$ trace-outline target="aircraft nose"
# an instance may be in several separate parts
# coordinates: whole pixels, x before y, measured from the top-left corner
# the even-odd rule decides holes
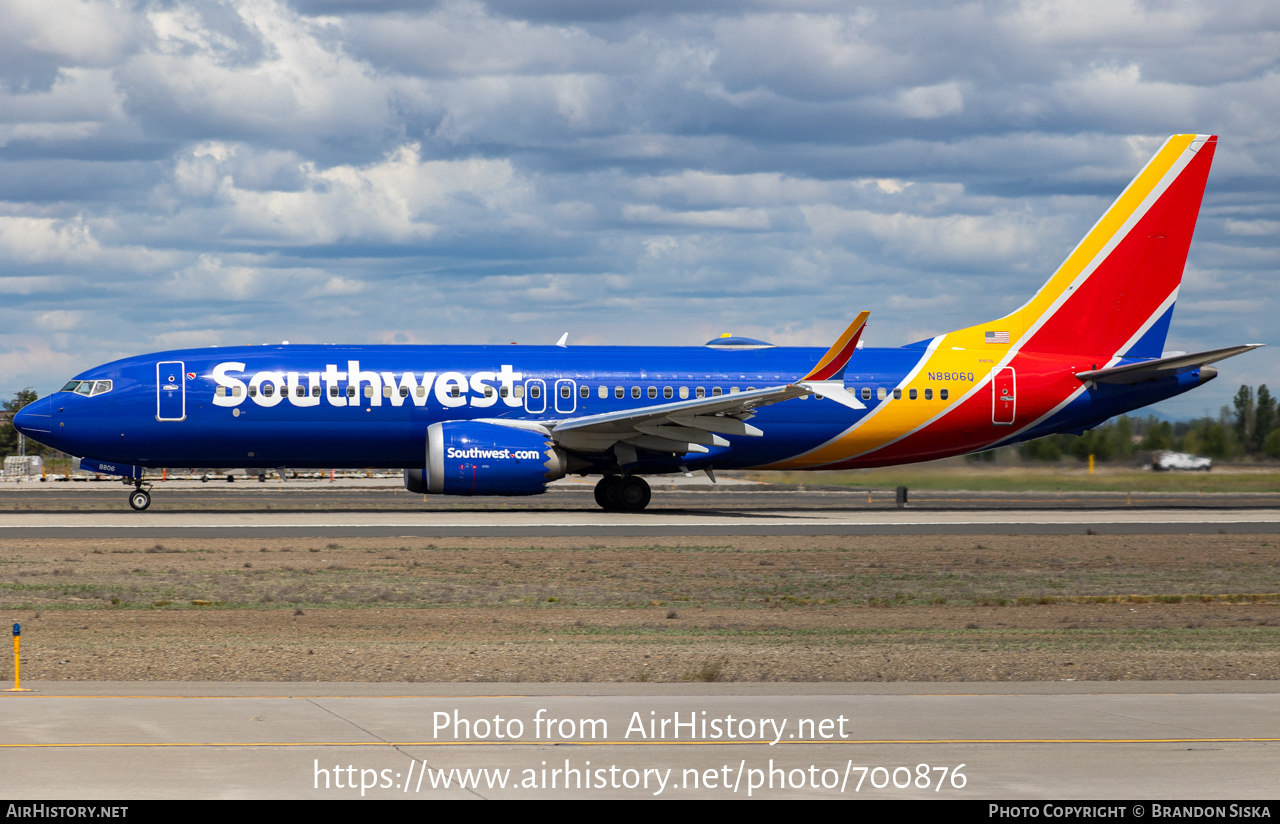
[[[13,425],[17,430],[25,435],[32,435],[45,434],[51,432],[51,418],[52,398],[41,398],[24,407],[15,414],[12,420]]]

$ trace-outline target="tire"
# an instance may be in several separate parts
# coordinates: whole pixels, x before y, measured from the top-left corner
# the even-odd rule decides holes
[[[602,478],[595,487],[594,492],[595,501],[604,511],[614,511],[618,509],[617,498],[618,483],[623,479],[610,475]]]
[[[644,510],[651,500],[651,490],[648,484],[641,478],[637,476],[630,476],[623,479],[617,487],[616,497],[618,509],[629,512],[638,512]]]
[[[147,491],[139,489],[132,492],[129,496],[129,503],[132,508],[137,511],[143,511],[147,509],[151,502],[151,496]]]

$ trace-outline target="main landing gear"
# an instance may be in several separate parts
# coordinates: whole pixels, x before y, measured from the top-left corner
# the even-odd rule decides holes
[[[605,475],[596,486],[594,492],[596,503],[606,511],[638,512],[644,510],[651,500],[651,489],[643,478],[636,476]]]
[[[141,481],[134,481],[135,489],[129,494],[129,505],[136,511],[143,511],[147,509],[151,502],[151,496],[149,492],[149,486],[145,489]]]

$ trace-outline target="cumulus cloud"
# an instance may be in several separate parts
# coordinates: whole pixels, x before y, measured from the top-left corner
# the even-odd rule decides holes
[[[509,160],[502,159],[423,160],[418,143],[400,146],[378,161],[363,165],[341,164],[323,169],[290,153],[270,152],[261,155],[245,144],[206,141],[176,159],[169,182],[157,194],[182,211],[168,226],[170,232],[182,235],[201,235],[234,243],[321,246],[356,243],[410,244],[430,241],[444,225],[455,231],[466,217],[501,224],[519,222],[528,186],[518,179]]]
[[[65,263],[90,263],[102,252],[100,245],[82,219],[61,220],[49,218],[17,217],[0,217],[0,255],[14,261],[26,263],[60,262]]]

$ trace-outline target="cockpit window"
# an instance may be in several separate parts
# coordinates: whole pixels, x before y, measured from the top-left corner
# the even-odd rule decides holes
[[[72,380],[65,385],[60,391],[65,392],[72,392],[86,396],[94,396],[106,393],[111,391],[113,387],[113,382],[109,380],[100,380],[96,381],[88,380],[84,381],[76,380]]]

